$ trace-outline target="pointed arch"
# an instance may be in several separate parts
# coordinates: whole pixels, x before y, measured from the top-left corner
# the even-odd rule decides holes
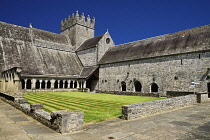
[[[54,88],[57,89],[58,87],[58,80],[56,80],[54,84]]]
[[[38,79],[36,82],[35,88],[37,89],[40,89],[40,83]]]
[[[32,84],[31,79],[28,79],[26,82],[26,89],[31,89]]]
[[[44,79],[41,84],[41,88],[44,89],[45,89],[45,86],[46,84]]]
[[[23,79],[21,79],[22,89],[25,89],[25,80]]]
[[[159,88],[157,84],[156,83],[152,83],[151,86],[151,92],[158,92],[158,88]]]
[[[142,90],[142,85],[141,84],[138,80],[134,82],[135,90],[135,92],[141,92]]]
[[[47,89],[50,89],[51,88],[51,84],[50,79],[47,83]]]
[[[122,90],[122,91],[126,91],[126,82],[124,81],[121,82]]]
[[[68,88],[68,81],[66,80],[64,84],[64,88]]]

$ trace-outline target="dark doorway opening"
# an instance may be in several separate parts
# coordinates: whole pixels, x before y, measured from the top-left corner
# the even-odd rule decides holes
[[[151,86],[151,92],[158,92],[158,85],[155,83],[154,82]]]
[[[22,89],[25,89],[25,80],[23,78],[21,81],[22,85]]]
[[[50,89],[51,87],[51,82],[49,80],[47,83],[47,89]]]
[[[40,89],[40,83],[38,79],[36,82],[36,87],[34,88],[39,89]]]
[[[208,98],[210,98],[210,83],[207,83],[208,93]]]
[[[73,85],[73,81],[71,81],[70,84],[70,88],[74,88]]]
[[[122,89],[122,91],[126,91],[126,84],[123,80],[121,83]]]
[[[58,88],[63,88],[63,80],[60,80],[60,87]]]
[[[136,93],[137,92],[141,92],[142,90],[142,86],[140,82],[139,81],[135,81],[134,84]]]
[[[28,79],[26,85],[26,89],[31,89],[31,87],[32,83],[30,79]]]
[[[64,88],[68,88],[68,81],[65,81]]]
[[[45,83],[46,85],[45,81],[42,81],[41,86],[42,89],[45,89]]]
[[[89,76],[86,80],[86,88],[89,88],[91,92],[92,91],[93,91],[97,89],[99,77],[99,68],[93,68],[95,67],[91,68],[89,68],[93,71],[91,75],[91,72]],[[81,86],[82,88],[82,85]]]
[[[58,80],[56,80],[54,84],[54,88],[57,89],[58,87]]]

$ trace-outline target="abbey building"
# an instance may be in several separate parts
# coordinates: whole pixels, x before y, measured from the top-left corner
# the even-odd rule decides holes
[[[61,34],[54,33],[34,28],[31,26],[28,28],[10,24],[4,22],[0,22],[0,70],[1,74],[0,83],[0,92],[15,97],[21,97],[23,92],[56,91],[93,91],[97,90],[104,91],[122,91],[133,92],[156,93],[166,94],[167,91],[173,91],[192,92],[196,89],[196,92],[210,92],[210,25],[203,26],[174,33],[159,36],[119,45],[115,45],[108,31],[99,36],[94,36],[95,19],[83,14],[79,15],[78,11],[61,22]],[[193,83],[197,83],[194,87]]]

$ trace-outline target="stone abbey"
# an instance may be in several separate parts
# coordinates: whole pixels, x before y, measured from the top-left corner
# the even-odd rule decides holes
[[[22,92],[57,91],[112,91],[140,92],[145,93],[158,93],[164,95],[169,91],[192,92],[210,92],[210,25],[203,26],[174,33],[163,35],[119,45],[115,45],[108,31],[100,36],[95,37],[94,34],[95,19],[83,14],[79,15],[78,11],[61,22],[61,34],[54,33],[38,29],[32,27],[32,25],[28,28],[10,24],[4,22],[0,22],[0,69],[1,73],[0,80],[0,92],[15,97],[22,97]],[[200,84],[194,86],[192,80]]]

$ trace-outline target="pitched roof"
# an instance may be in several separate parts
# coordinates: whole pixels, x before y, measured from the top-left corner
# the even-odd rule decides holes
[[[76,50],[79,51],[86,50],[87,49],[96,47],[97,43],[100,41],[104,34],[87,40]]]
[[[173,55],[182,53],[186,53],[199,51],[210,50],[210,25],[205,25],[207,26],[203,26],[191,29],[178,32],[164,35],[146,39],[133,42],[124,44],[118,45],[109,49],[102,58],[99,63],[100,64],[112,63],[126,61],[156,57],[169,55]]]
[[[84,67],[80,75],[81,78],[87,78],[91,76],[91,74],[93,74],[98,67],[99,66],[93,66],[89,67]]]
[[[0,22],[0,72],[10,69],[14,67],[21,67],[22,71],[21,74],[34,75],[69,75],[67,76],[79,75],[82,69],[82,65],[78,58],[76,54],[68,51],[62,51],[53,49],[49,49],[48,46],[55,45],[63,45],[59,42],[65,43],[66,38],[62,38],[63,36],[56,34],[35,29],[36,31],[34,32],[35,36],[35,44],[36,39],[48,41],[44,43],[47,45],[47,47],[38,47],[32,44],[32,40],[29,28],[14,25],[6,23]]]

